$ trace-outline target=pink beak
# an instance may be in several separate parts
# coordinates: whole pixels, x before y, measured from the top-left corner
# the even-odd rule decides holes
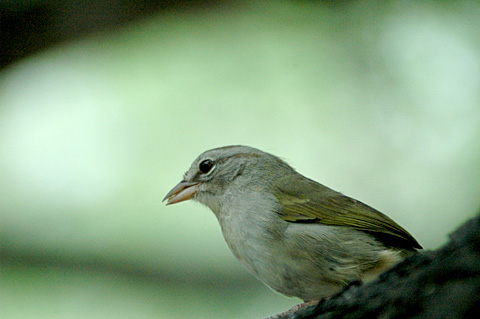
[[[170,190],[163,200],[163,201],[167,200],[167,205],[173,204],[188,200],[192,198],[194,194],[198,191],[200,184],[199,182],[190,182],[182,181],[176,185],[172,190]]]

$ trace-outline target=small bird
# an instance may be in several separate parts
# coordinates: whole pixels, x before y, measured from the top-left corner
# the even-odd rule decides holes
[[[192,199],[209,207],[218,219],[225,240],[233,254],[254,276],[279,293],[300,298],[307,302],[319,300],[334,294],[353,281],[369,282],[421,247],[413,236],[387,216],[367,205],[333,190],[300,174],[280,158],[257,149],[245,146],[226,146],[206,151],[197,157],[181,181],[166,195],[167,205]]]

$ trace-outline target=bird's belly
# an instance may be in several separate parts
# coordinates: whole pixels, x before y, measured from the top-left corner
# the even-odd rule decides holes
[[[289,255],[278,255],[268,259],[260,260],[255,264],[249,266],[253,269],[252,273],[267,285],[274,290],[285,295],[298,297],[306,301],[314,300],[318,300],[324,297],[332,295],[340,290],[344,286],[339,282],[335,282],[327,278],[329,270],[325,270],[317,264],[305,259],[296,259]]]
[[[254,234],[239,236],[229,236],[233,234],[224,233],[225,238],[231,250],[235,256],[247,269],[253,275],[274,290],[288,296],[295,296],[307,301],[310,300],[318,300],[322,298],[333,294],[337,292],[342,288],[343,284],[332,279],[329,279],[330,270],[317,259],[306,258],[300,254],[293,252],[284,246],[285,239],[272,240],[272,238],[267,236],[257,236]]]
[[[234,255],[252,274],[274,290],[289,296],[295,296],[305,300],[317,300],[335,293],[342,289],[345,285],[354,280],[364,280],[365,275],[375,275],[394,264],[398,259],[382,246],[376,242],[374,238],[364,233],[333,226],[314,224],[299,224],[283,222],[274,224],[275,221],[256,218],[244,218],[233,223],[223,223],[222,228],[225,239]],[[237,227],[228,227],[233,225]]]

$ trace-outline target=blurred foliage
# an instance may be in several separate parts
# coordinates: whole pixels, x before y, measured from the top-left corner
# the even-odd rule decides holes
[[[470,1],[448,2],[391,2],[359,1],[333,5],[327,2],[249,1],[240,5],[214,6],[202,10],[182,9],[168,10],[108,32],[90,34],[87,38],[54,47],[11,65],[0,73],[0,286],[1,318],[89,318],[93,317],[198,318],[222,317],[237,318],[261,317],[282,310],[299,301],[274,294],[244,271],[229,253],[213,214],[203,207],[188,202],[167,208],[160,201],[199,153],[209,148],[231,144],[246,144],[280,155],[305,175],[383,211],[412,233],[427,250],[444,244],[447,235],[477,210],[480,196],[480,20],[480,4]]]

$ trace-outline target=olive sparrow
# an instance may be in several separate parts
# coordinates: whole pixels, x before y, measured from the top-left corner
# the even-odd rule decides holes
[[[209,207],[217,217],[227,244],[237,259],[256,277],[274,290],[288,296],[295,296],[307,301],[318,300],[336,293],[352,281],[370,281],[421,247],[412,235],[384,214],[361,202],[344,195],[301,175],[280,158],[257,149],[245,146],[227,146],[206,151],[195,160],[180,182],[166,195],[167,205],[192,199]]]

